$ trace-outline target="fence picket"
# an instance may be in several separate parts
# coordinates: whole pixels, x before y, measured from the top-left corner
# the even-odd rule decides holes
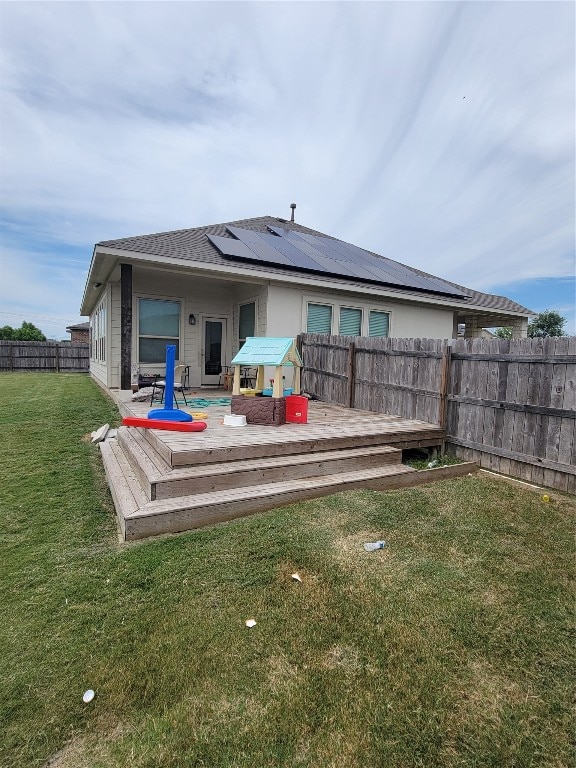
[[[455,340],[452,345],[450,364],[444,373],[446,442],[451,451],[464,458],[474,458],[481,466],[563,490],[576,489],[573,467],[576,463],[576,339]],[[355,356],[354,407],[437,423],[441,413],[442,354],[447,341],[422,339],[354,338]],[[322,399],[344,405],[348,404],[350,381],[349,350],[350,338],[302,334],[304,388]]]
[[[89,345],[85,343],[71,342],[48,342],[0,340],[0,372],[15,371],[40,372],[80,372],[87,373],[89,369]]]

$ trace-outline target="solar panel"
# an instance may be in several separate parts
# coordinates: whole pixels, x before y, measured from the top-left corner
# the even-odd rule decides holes
[[[459,291],[446,282],[439,279],[420,275],[414,270],[380,255],[377,259],[370,254],[379,268],[403,281],[409,281],[416,287],[421,287],[425,290],[430,290],[433,283],[437,285],[438,289],[454,293]],[[364,256],[367,252],[353,245],[339,241],[342,245],[351,250],[356,251],[361,251]]]
[[[290,233],[302,238],[312,244],[325,243],[327,248],[343,255],[347,254],[349,259],[366,267],[367,269],[385,273],[391,277],[395,277],[399,284],[433,292],[441,292],[464,297],[466,295],[454,286],[438,278],[420,275],[414,270],[399,263],[382,256],[376,256],[354,245],[342,241],[305,233]],[[384,283],[389,280],[383,278]],[[288,231],[283,229],[282,233]]]
[[[297,247],[300,251],[307,254],[311,259],[319,264],[322,271],[329,271],[334,267],[333,260],[329,258],[312,245],[301,238],[291,230],[287,230],[275,227],[269,226],[268,229],[278,235],[280,240],[286,240]],[[342,274],[349,276],[357,276],[352,270],[346,267],[341,264]]]
[[[263,233],[262,236],[270,245],[278,250],[282,253],[292,262],[294,266],[302,269],[306,269],[318,271],[325,271],[325,267],[317,261],[317,255],[311,256],[301,249],[294,245],[288,240],[272,234]]]
[[[269,232],[258,232],[230,226],[226,228],[233,238],[211,235],[207,236],[223,256],[261,262],[279,266],[343,277],[353,278],[368,282],[460,297],[466,296],[454,286],[438,278],[420,275],[414,270],[384,257],[378,256],[356,246],[330,238],[273,226],[268,227]]]
[[[260,235],[260,233],[235,227],[227,227],[227,230],[236,237],[249,248],[252,252],[256,254],[255,258],[270,263],[293,266],[290,261],[274,248],[270,247]]]
[[[351,253],[342,248],[345,244],[340,241],[334,241],[327,238],[321,238],[317,237],[313,239],[314,247],[321,250],[330,259],[332,264],[336,263],[340,271],[343,265],[357,277],[362,279],[396,285],[406,287],[406,282],[398,279],[378,268],[374,258],[369,258],[369,254],[365,252],[365,256],[361,254],[357,255]],[[306,242],[312,242],[311,236],[306,236]]]
[[[412,287],[430,290],[430,286],[413,271],[403,267],[399,264],[383,257],[377,257],[357,247],[341,241],[334,241],[327,238],[321,238],[304,234],[307,240],[322,240],[328,250],[347,257],[350,262],[364,266],[380,282],[407,287]]]
[[[243,258],[257,258],[255,255],[245,244],[238,240],[221,236],[211,235],[207,235],[208,238],[212,243],[220,252],[224,256]]]

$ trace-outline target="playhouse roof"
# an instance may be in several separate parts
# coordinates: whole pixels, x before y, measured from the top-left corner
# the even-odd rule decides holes
[[[252,366],[261,365],[277,366],[290,364],[299,367],[303,365],[293,338],[248,337],[242,348],[231,361],[233,365],[248,365]]]

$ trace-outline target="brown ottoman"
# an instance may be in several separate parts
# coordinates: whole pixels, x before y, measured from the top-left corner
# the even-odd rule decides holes
[[[231,401],[231,413],[235,415],[245,415],[248,424],[271,425],[279,426],[286,423],[286,402],[284,397],[280,398],[234,395]]]

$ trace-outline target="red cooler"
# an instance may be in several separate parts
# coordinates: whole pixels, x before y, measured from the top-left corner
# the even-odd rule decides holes
[[[285,398],[286,402],[286,422],[295,423],[307,423],[308,411],[308,400],[306,397],[295,395],[290,395]]]

